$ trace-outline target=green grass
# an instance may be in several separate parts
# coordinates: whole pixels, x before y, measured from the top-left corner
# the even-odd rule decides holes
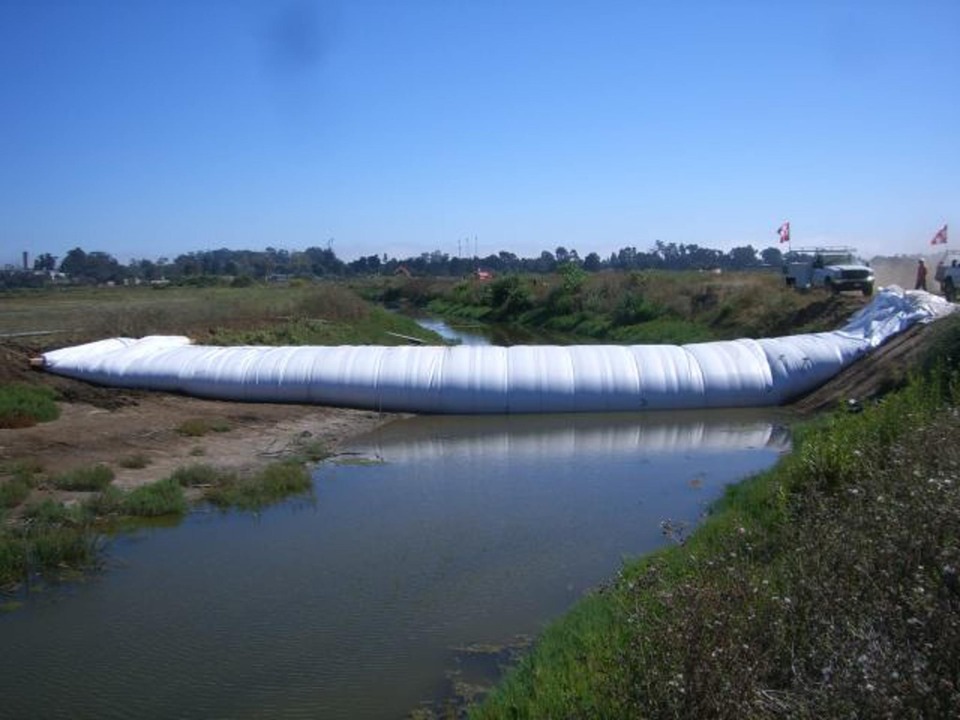
[[[243,510],[258,510],[291,496],[307,493],[312,489],[312,481],[309,473],[299,460],[290,460],[272,464],[252,476],[225,476],[205,493],[205,498],[214,505],[223,508],[237,508]]]
[[[22,522],[16,525],[0,525],[0,587],[12,585],[22,581],[29,575],[37,573],[57,573],[69,568],[81,568],[94,565],[98,557],[98,536],[92,528],[92,516],[81,506],[66,507],[51,500],[47,500],[40,503],[28,506],[24,510]]]
[[[102,464],[78,468],[53,477],[51,481],[54,487],[61,490],[76,491],[100,491],[110,484],[114,478],[114,472],[109,466]]]
[[[132,518],[179,517],[188,511],[184,488],[201,488],[205,500],[222,509],[258,510],[291,496],[308,493],[312,488],[311,478],[303,463],[307,457],[325,457],[329,453],[319,442],[306,442],[296,458],[273,464],[252,475],[244,475],[202,464],[182,467],[163,480],[125,492],[110,484],[114,473],[105,465],[82,468],[53,479],[53,484],[60,489],[99,491],[81,504],[65,505],[50,499],[24,507],[17,522],[11,524],[0,512],[0,588],[14,586],[34,574],[56,575],[69,570],[82,570],[96,565],[100,555],[100,531],[126,528]],[[32,488],[35,466],[23,464],[3,465],[0,480],[0,510],[22,504]]]
[[[327,444],[320,440],[305,438],[299,438],[295,443],[293,449],[293,459],[306,463],[316,463],[326,459],[332,454]]]
[[[207,487],[217,485],[230,480],[234,475],[206,464],[194,464],[178,468],[169,476],[182,487]]]
[[[364,300],[343,283],[326,282],[292,283],[288,285],[256,285],[245,287],[169,287],[160,292],[147,287],[88,288],[58,288],[41,292],[8,294],[0,308],[0,320],[10,332],[34,330],[39,327],[64,330],[57,338],[58,343],[71,344],[114,336],[137,337],[153,334],[187,335],[200,342],[227,345],[256,343],[279,344],[394,344],[405,342],[387,334],[388,330],[440,342],[438,337],[420,328],[412,320],[384,310]]]
[[[128,493],[121,501],[120,508],[124,514],[137,517],[157,517],[169,515],[181,515],[187,512],[187,504],[182,487],[176,479],[171,477],[156,482],[136,488]]]
[[[59,417],[59,409],[56,404],[56,393],[50,388],[19,383],[0,385],[0,428],[21,428],[33,426],[40,422],[46,422],[51,421]]]
[[[4,479],[0,479],[0,508],[12,508],[21,504],[29,495],[33,487],[30,482],[20,477],[11,477]]]
[[[693,272],[659,271],[580,273],[567,269],[549,276],[504,276],[491,283],[416,280],[382,287],[380,297],[424,307],[442,317],[505,323],[562,334],[569,342],[667,343],[676,344],[740,337],[766,337],[796,332],[834,329],[854,311],[849,301],[819,293],[801,294],[786,288],[778,274],[763,272],[734,272],[721,275]]]

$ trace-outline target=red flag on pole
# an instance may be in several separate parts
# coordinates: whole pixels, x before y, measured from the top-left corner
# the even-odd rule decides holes
[[[777,230],[780,239],[780,243],[790,243],[790,222],[784,222]]]
[[[946,244],[947,242],[947,225],[945,224],[933,237],[930,242],[931,245]]]

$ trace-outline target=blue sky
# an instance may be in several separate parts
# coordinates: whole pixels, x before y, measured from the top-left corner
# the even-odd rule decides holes
[[[433,251],[489,254],[503,249],[529,256],[559,246],[606,255],[626,245],[648,250],[658,240],[720,248],[777,245],[776,229],[784,219],[792,222],[794,243],[855,244],[864,255],[926,252],[931,235],[944,223],[952,223],[950,246],[960,244],[960,3],[955,0],[824,2],[757,0],[590,2],[555,0],[277,2],[210,0],[0,0],[0,262],[17,262],[21,252],[63,254],[72,247],[110,252],[124,261],[219,247],[300,249],[329,243],[345,260],[374,253],[403,257]]]

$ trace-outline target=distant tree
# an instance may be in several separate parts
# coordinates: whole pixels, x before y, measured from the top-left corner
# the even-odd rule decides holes
[[[732,248],[727,254],[730,267],[740,269],[755,267],[757,264],[757,251],[750,245]]]
[[[534,263],[535,267],[535,271],[542,273],[550,273],[554,271],[556,267],[556,260],[553,254],[546,250],[543,250],[538,260]]]
[[[783,264],[783,254],[780,249],[773,247],[768,247],[760,252],[763,263],[768,266],[779,266]]]
[[[60,271],[70,276],[81,277],[86,267],[86,262],[87,256],[85,251],[78,247],[70,250],[60,263]]]
[[[95,251],[88,254],[79,247],[69,251],[60,264],[60,270],[78,282],[95,283],[120,282],[126,275],[125,269],[108,253]]]
[[[596,252],[591,252],[584,258],[583,265],[584,270],[591,272],[598,272],[601,268],[601,260],[599,256]]]
[[[35,258],[33,268],[36,271],[50,272],[56,270],[56,257],[48,253],[44,253]]]

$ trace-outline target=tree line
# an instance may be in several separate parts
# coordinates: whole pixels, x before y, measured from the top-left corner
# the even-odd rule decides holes
[[[337,257],[332,248],[310,247],[304,250],[291,251],[269,247],[262,251],[221,249],[190,252],[173,258],[135,259],[125,265],[108,253],[73,248],[62,259],[45,252],[35,257],[31,270],[9,269],[0,272],[0,287],[40,286],[52,282],[65,282],[90,285],[163,282],[200,284],[225,278],[261,281],[286,278],[334,278],[394,274],[401,272],[415,276],[466,276],[480,269],[495,273],[553,273],[561,266],[574,265],[589,273],[609,269],[626,270],[665,269],[678,270],[743,269],[781,265],[782,252],[773,246],[760,251],[748,245],[724,251],[687,244],[657,242],[649,251],[640,251],[633,247],[625,247],[605,258],[592,251],[582,258],[577,250],[558,246],[554,251],[544,250],[536,257],[521,257],[507,250],[483,257],[458,257],[437,250],[406,258],[390,258],[385,254],[364,256],[347,263]]]

